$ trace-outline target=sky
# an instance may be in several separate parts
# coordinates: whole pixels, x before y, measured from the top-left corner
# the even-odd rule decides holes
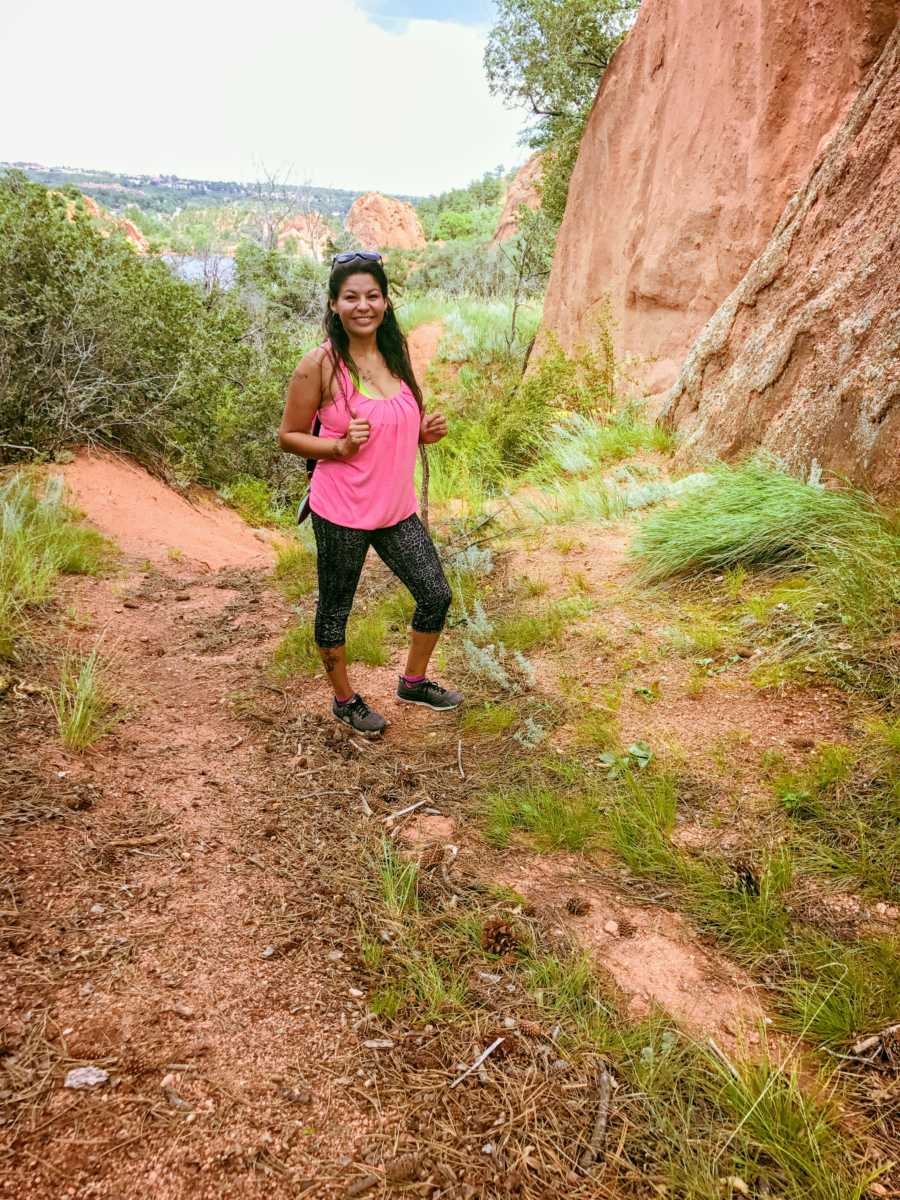
[[[151,5],[122,4],[120,0],[4,0],[0,5],[0,159],[148,174],[165,173],[197,178],[254,180],[268,175],[324,186],[423,195],[463,185],[498,165],[515,166],[528,156],[517,140],[526,116],[489,95],[481,65],[485,39],[495,16],[492,0],[215,0],[157,0]]]

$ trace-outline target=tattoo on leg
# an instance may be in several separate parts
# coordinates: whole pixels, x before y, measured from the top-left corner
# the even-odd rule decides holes
[[[322,658],[325,669],[328,674],[332,673],[338,664],[339,660],[338,654],[333,649],[322,649]]]

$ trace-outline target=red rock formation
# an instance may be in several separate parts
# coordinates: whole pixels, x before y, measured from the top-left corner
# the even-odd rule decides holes
[[[373,192],[368,192],[354,200],[346,220],[346,227],[366,249],[379,250],[392,248],[403,249],[417,249],[425,246],[424,234],[415,210],[411,204]]]
[[[331,228],[321,215],[315,211],[299,213],[285,221],[278,235],[278,246],[283,249],[290,244],[298,253],[314,259],[318,262],[323,261],[328,241],[332,234]]]
[[[94,199],[81,193],[81,201],[88,215],[98,222],[102,235],[107,236],[114,230],[122,233],[139,255],[148,252],[149,244],[146,238],[133,222],[123,217],[117,217],[100,206]],[[73,204],[66,207],[70,220],[73,212]]]
[[[545,304],[545,322],[567,349],[591,337],[593,320],[604,295],[611,300],[617,349],[653,362],[645,369],[644,384],[652,395],[670,387],[693,339],[765,244],[789,196],[806,180],[812,163],[852,103],[868,68],[885,42],[896,16],[896,0],[669,0],[644,0],[637,22],[603,77],[581,144]]]
[[[701,333],[666,401],[665,416],[687,435],[681,454],[713,453],[726,456],[757,446],[769,448],[796,470],[808,471],[814,460],[885,496],[900,496],[900,98],[900,29],[898,25],[848,116],[803,189],[790,200],[768,244]]]
[[[497,244],[513,236],[518,230],[518,210],[521,204],[536,210],[540,204],[539,185],[541,177],[543,155],[537,152],[517,172],[507,190],[500,219],[491,244]]]

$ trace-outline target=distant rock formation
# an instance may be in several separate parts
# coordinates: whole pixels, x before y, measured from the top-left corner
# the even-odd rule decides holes
[[[537,209],[540,205],[539,185],[542,171],[543,155],[537,152],[518,171],[508,187],[498,225],[492,240],[495,245],[515,235],[518,229],[518,212],[520,205],[524,204],[531,209]]]
[[[790,200],[767,246],[705,327],[667,399],[663,414],[687,436],[680,453],[690,457],[698,451],[728,456],[758,445],[773,450],[792,468],[806,472],[815,461],[884,496],[900,497],[900,29],[898,25],[850,112],[804,188]]]
[[[425,246],[425,236],[413,205],[375,192],[367,192],[355,200],[347,216],[346,227],[366,249],[381,250],[393,248],[400,249],[419,249]]]
[[[604,74],[580,147],[545,304],[545,324],[567,349],[590,337],[597,312],[607,296],[611,303],[617,350],[649,361],[643,379],[647,393],[659,395],[673,384],[688,349],[707,320],[737,284],[768,239],[788,199],[807,180],[812,164],[843,118],[896,21],[896,0],[735,0],[644,0],[637,22]]]
[[[81,193],[81,199],[87,213],[97,221],[101,228],[101,232],[107,235],[114,230],[123,234],[138,254],[146,254],[149,249],[149,244],[146,238],[133,222],[123,217],[118,217],[104,209],[91,197]]]
[[[332,235],[331,227],[318,212],[311,210],[296,214],[285,221],[282,225],[278,235],[278,247],[282,249],[290,246],[300,254],[312,258],[317,262],[323,262],[329,239]]]

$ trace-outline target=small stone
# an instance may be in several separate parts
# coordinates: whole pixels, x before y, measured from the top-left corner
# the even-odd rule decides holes
[[[887,913],[887,906],[885,902],[880,902],[875,905],[875,911],[878,915],[882,916]]]
[[[485,971],[478,971],[478,978],[483,981],[488,983],[495,984],[501,982],[502,977],[498,974],[492,973]]]
[[[139,606],[138,602],[132,598],[125,598],[122,603],[124,608],[129,609],[137,609]]]
[[[484,1144],[481,1148],[481,1152],[486,1155],[492,1155],[494,1152],[494,1144],[490,1142]]]
[[[359,988],[351,987],[349,990],[349,994],[352,998],[359,999],[364,998],[365,992]]]
[[[109,1074],[106,1070],[92,1066],[71,1069],[65,1077],[64,1086],[70,1089],[79,1089],[90,1088],[106,1084],[109,1080]]]
[[[371,1039],[365,1040],[362,1044],[364,1048],[376,1050],[382,1050],[393,1049],[395,1043],[392,1039]]]
[[[175,601],[181,602],[188,601],[191,599],[190,593],[185,591],[175,593],[174,597]]]
[[[344,952],[336,949],[329,952],[327,956],[328,961],[333,962],[337,962],[344,958]]]
[[[604,931],[611,936],[615,937],[619,937],[619,925],[617,921],[611,919],[606,921],[603,926]]]
[[[191,1006],[181,1002],[176,1002],[172,1007],[172,1011],[178,1016],[183,1019],[188,1020],[194,1018],[194,1010]]]
[[[105,906],[99,903],[96,903],[91,906],[89,910],[91,914],[96,915],[102,915],[105,911]]]
[[[265,947],[261,953],[261,957],[264,959],[272,958],[276,953],[276,946],[270,944]]]
[[[517,1021],[512,1017],[505,1017],[502,1022],[503,1028],[510,1030],[517,1028]]]

